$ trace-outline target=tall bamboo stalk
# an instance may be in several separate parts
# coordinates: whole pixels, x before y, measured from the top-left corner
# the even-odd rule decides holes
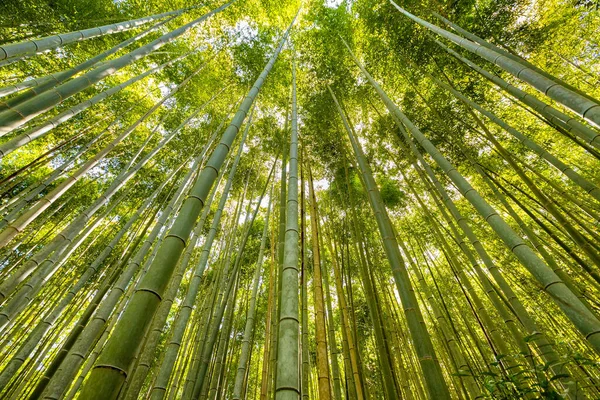
[[[50,119],[26,131],[15,136],[6,142],[0,145],[0,158],[2,158],[30,142],[43,137],[59,125],[69,120],[85,110],[127,87],[135,83],[156,72],[157,72],[192,53],[188,53],[184,55],[171,60],[144,72],[118,85],[112,87],[104,91],[85,101],[78,104]],[[198,69],[193,75],[197,74],[202,69]],[[206,65],[205,63],[201,68]]]
[[[207,196],[218,175],[218,173],[243,121],[287,39],[291,26],[290,24],[274,54],[244,100],[229,126],[224,133],[220,142],[213,152],[184,203],[171,230],[161,245],[155,260],[149,268],[131,299],[98,361],[90,374],[90,378],[82,390],[81,399],[101,397],[109,399],[117,396],[138,350],[141,341],[161,300],[161,296],[167,285]]]
[[[398,246],[397,240],[392,229],[391,224],[376,184],[359,144],[355,138],[350,125],[333,91],[329,88],[330,93],[335,103],[345,128],[348,134],[363,176],[369,198],[384,244],[384,248],[392,269],[393,276],[400,296],[411,335],[413,345],[420,359],[420,363],[423,370],[427,388],[430,396],[437,399],[450,398],[450,394],[446,385],[428,332],[424,324],[417,300]]]
[[[327,400],[331,398],[331,394],[330,387],[331,381],[329,369],[329,364],[327,342],[327,334],[322,275],[321,270],[321,262],[319,232],[319,224],[316,197],[314,191],[312,172],[308,166],[309,180],[308,184],[311,209],[311,235],[313,263],[313,292],[315,316],[317,374],[317,379],[319,399]]]
[[[138,238],[144,240],[142,245],[132,258],[126,257],[123,261],[127,263],[121,272],[119,267],[110,279],[106,281],[104,288],[97,293],[73,330],[57,356],[57,362],[50,365],[45,373],[45,377],[36,388],[36,392],[44,391],[42,397],[50,399],[60,398],[67,389],[83,361],[81,354],[87,354],[102,334],[106,326],[107,321],[128,287],[130,282],[136,274],[140,274],[140,267],[147,271],[149,267],[143,263],[155,240],[159,239],[154,251],[157,251],[166,234],[165,226],[183,200],[182,196],[189,187],[190,181],[194,171],[189,170],[176,192],[171,198],[148,236]],[[147,263],[156,258],[156,253],[147,259]],[[132,253],[136,248],[137,244],[131,248]],[[95,310],[94,318],[90,319]]]
[[[119,144],[133,133],[139,125],[166,102],[170,98],[184,85],[188,83],[192,76],[190,76],[160,100],[141,117],[126,129],[111,142],[102,149],[73,173],[68,179],[64,181],[41,199],[36,202],[32,207],[9,224],[0,234],[0,247],[11,240],[45,210],[77,182],[85,174],[96,165],[110,152]],[[166,137],[170,140],[175,136],[173,134]],[[178,133],[178,130],[172,133]]]
[[[291,131],[289,153],[289,169],[287,191],[285,239],[283,266],[281,272],[281,306],[279,310],[279,320],[277,338],[277,355],[275,393],[275,400],[287,400],[298,399],[300,395],[299,314],[299,295],[298,291],[299,275],[299,264],[298,243],[299,238],[298,225],[298,125],[296,95],[296,71],[295,61],[292,61],[292,104]]]
[[[192,312],[194,303],[199,289],[202,277],[207,266],[209,257],[214,240],[219,230],[222,214],[232,186],[234,177],[237,170],[246,138],[252,122],[252,117],[250,117],[242,136],[238,151],[231,167],[227,181],[224,188],[210,229],[207,236],[197,265],[193,275],[181,308],[174,322],[171,335],[156,380],[152,389],[152,397],[157,398],[164,394],[168,380],[176,360],[187,324]]]
[[[10,99],[4,102],[0,102],[0,110],[13,107],[65,81],[78,73],[87,69],[93,66],[107,57],[115,53],[163,26],[176,17],[169,17],[169,18],[150,27],[131,38],[125,40],[110,49],[103,52],[85,61],[70,69],[39,78],[33,79],[14,85],[8,87],[0,88],[0,97],[28,88],[34,88],[28,91]]]
[[[596,147],[600,147],[600,144],[597,139],[600,134],[578,120],[567,115],[559,110],[516,87],[510,84],[501,78],[480,67],[466,58],[460,55],[436,39],[435,42],[448,53],[504,90],[516,99],[520,101],[531,108],[551,122],[582,139],[587,143]]]

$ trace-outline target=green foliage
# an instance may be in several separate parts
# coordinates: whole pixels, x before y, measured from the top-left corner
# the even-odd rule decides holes
[[[230,196],[239,200],[246,185],[253,208],[272,164],[289,147],[291,62],[296,61],[301,163],[313,171],[323,226],[322,239],[335,248],[323,250],[323,270],[329,273],[337,347],[342,348],[342,322],[349,323],[360,355],[361,373],[371,398],[385,397],[370,300],[380,308],[398,390],[419,399],[426,397],[421,367],[414,351],[375,220],[351,147],[327,86],[339,97],[365,154],[397,236],[409,250],[402,255],[453,397],[476,397],[477,393],[459,393],[470,376],[484,399],[536,398],[559,399],[576,390],[597,399],[600,374],[596,354],[539,285],[426,154],[426,160],[452,200],[540,330],[550,339],[559,358],[554,364],[544,360],[535,344],[539,336],[519,325],[532,354],[519,354],[519,342],[505,325],[460,244],[469,242],[452,224],[414,165],[415,160],[391,116],[350,58],[342,38],[404,113],[517,232],[523,230],[468,159],[472,158],[516,198],[508,203],[533,231],[547,253],[597,315],[600,298],[591,261],[482,134],[470,110],[429,77],[449,82],[461,93],[497,115],[596,185],[600,185],[598,154],[585,149],[440,48],[427,31],[398,12],[387,0],[307,1],[289,40],[258,96],[249,135]],[[113,199],[128,191],[121,203],[46,280],[42,289],[0,340],[0,374],[36,325],[70,288],[145,199],[181,164],[188,164],[222,123],[227,125],[250,87],[264,67],[301,2],[240,1],[159,50],[109,76],[0,139],[0,144],[108,89],[184,53],[188,56],[77,115],[0,160],[0,210],[5,217],[13,200],[34,188],[99,135],[104,135],[27,204],[28,208],[56,188],[171,90],[205,63],[204,69],[19,234],[11,246],[0,249],[0,284],[102,195],[140,150],[139,160],[217,92],[226,89],[129,181]],[[448,1],[407,1],[398,4],[416,15],[443,27],[430,12],[434,11],[493,44],[513,52],[594,97],[600,97],[599,72],[600,15],[591,1],[462,0]],[[112,23],[195,5],[181,0],[96,0],[22,1],[9,0],[0,3],[0,45]],[[155,221],[187,172],[184,167],[133,227],[68,306],[21,368],[26,381],[13,382],[1,395],[34,385],[95,293],[138,247],[143,225]],[[478,115],[493,135],[593,247],[597,249],[599,204],[564,175],[498,126]],[[73,67],[149,27],[144,27],[75,43],[0,67],[0,86],[7,86]],[[235,314],[227,351],[224,394],[231,393],[249,295],[264,225],[264,202],[242,257]],[[249,398],[259,397],[266,334],[269,288],[279,285],[269,277],[270,266],[277,274],[278,218],[271,217],[247,381]],[[231,240],[234,255],[244,225],[232,226],[236,201],[226,204],[221,230],[202,280],[199,301],[211,295]],[[188,286],[215,211],[214,203],[172,307],[152,362],[158,366]],[[212,1],[179,17],[108,59],[122,56],[222,4]],[[304,268],[309,286],[309,351],[311,366],[316,365],[312,251],[308,249]],[[452,44],[450,48],[530,94],[544,97],[507,73]],[[352,321],[343,321],[332,268],[333,256],[339,265]],[[440,319],[445,319],[469,365],[458,370]],[[200,322],[198,301],[180,353],[193,354],[192,338]],[[377,297],[368,297],[359,270],[361,248]],[[182,383],[191,361],[179,357],[176,370]],[[484,270],[512,317],[512,303]],[[511,352],[500,354],[492,332],[497,332]],[[305,248],[311,249],[310,230],[307,223]],[[430,217],[420,205],[408,184],[414,187]],[[350,373],[339,356],[344,378]],[[151,390],[153,381],[148,377],[143,390]],[[465,278],[474,286],[472,293],[465,288]],[[473,296],[481,297],[482,308],[477,308]],[[487,326],[483,314],[488,313],[493,326]],[[359,238],[350,232],[355,222]]]

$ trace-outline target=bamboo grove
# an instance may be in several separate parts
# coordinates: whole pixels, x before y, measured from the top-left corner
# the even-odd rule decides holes
[[[600,399],[600,14],[594,2],[567,0],[422,0],[313,0],[282,2],[239,0],[193,3],[180,0],[81,0],[49,2],[4,1],[0,6],[0,395],[1,399],[253,399],[258,400],[469,399]]]

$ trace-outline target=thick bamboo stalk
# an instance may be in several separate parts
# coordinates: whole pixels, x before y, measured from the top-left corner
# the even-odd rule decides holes
[[[169,301],[161,303],[159,310],[152,323],[148,336],[145,341],[143,350],[133,371],[132,377],[128,380],[126,390],[123,399],[136,399],[149,371],[154,358],[156,349],[175,296],[180,286],[182,269],[186,268],[192,256],[203,229],[210,210],[210,206],[216,194],[222,174],[212,191],[200,219],[191,235],[189,243],[184,253],[176,278],[171,283],[166,297]],[[212,145],[225,122],[225,118],[215,130],[205,145],[200,155],[197,160],[201,161]],[[199,165],[192,165],[191,169],[196,169]]]
[[[42,77],[22,82],[18,84],[0,88],[0,97],[28,88],[32,89],[8,100],[4,102],[0,102],[0,110],[13,107],[65,81],[78,73],[87,69],[93,66],[109,56],[115,53],[163,26],[176,17],[171,17],[158,23],[138,34],[89,59],[70,69]]]
[[[566,164],[556,157],[551,154],[526,136],[489,111],[485,109],[478,104],[472,101],[452,87],[432,77],[435,83],[452,93],[452,94],[466,105],[473,108],[485,116],[517,139],[524,145],[557,169],[596,200],[600,201],[600,188],[579,174]]]
[[[504,80],[484,69],[467,59],[437,40],[435,42],[452,56],[464,63],[477,72],[504,90],[516,99],[530,107],[549,121],[584,140],[585,142],[598,148],[600,147],[600,134],[576,119],[569,116],[559,110],[514,86]]]
[[[157,146],[144,156],[136,165],[132,167],[133,163],[144,148],[150,138],[146,142],[105,192],[90,206],[82,213],[67,227],[60,232],[51,243],[51,249],[54,253],[53,257],[57,257],[65,246],[71,243],[88,220],[106,203],[111,199],[114,194],[136,175],[138,171],[173,139],[178,135],[185,126],[213,100],[222,92],[223,88],[207,102],[196,111],[186,118],[178,127],[168,134],[159,142]],[[38,276],[42,276],[45,279],[52,275],[52,268],[57,269],[57,259],[44,259],[48,251],[44,251],[34,259],[23,265],[22,269],[12,274],[10,280],[8,280],[0,286],[0,293],[4,296],[12,290],[21,281],[35,269]],[[26,294],[37,289],[29,282],[23,289],[27,289]],[[0,314],[0,325],[6,322],[3,319],[4,315]],[[8,319],[12,318],[12,314],[7,314]],[[17,299],[13,298],[13,302]]]
[[[274,317],[272,321],[274,325],[272,331],[273,335],[270,341],[270,358],[269,391],[274,391],[277,378],[277,373],[276,362],[278,355],[278,333],[281,306],[282,280],[281,281],[283,267],[286,223],[286,213],[287,183],[286,179],[288,159],[287,138],[289,127],[289,114],[290,110],[289,104],[286,108],[286,117],[282,134],[282,159],[280,176],[279,211],[277,251],[277,289],[276,291],[277,301],[274,307]]]
[[[544,247],[544,244],[540,241],[535,233],[516,212],[507,200],[503,193],[498,190],[498,189],[479,165],[475,161],[469,151],[460,143],[459,146],[471,164],[507,211],[523,231],[533,247],[537,250],[548,265],[565,283],[574,294],[593,312],[593,309],[581,292],[575,285],[565,271],[559,266],[557,262],[548,252]]]
[[[39,399],[52,376],[54,375],[67,354],[72,347],[100,301],[104,296],[117,278],[122,266],[127,263],[134,250],[141,241],[153,221],[154,217],[161,208],[160,203],[154,210],[149,212],[144,218],[145,222],[141,223],[134,233],[131,234],[127,244],[123,249],[121,257],[117,257],[110,265],[118,264],[111,273],[109,273],[99,286],[96,294],[72,329],[60,348],[56,352],[33,389],[30,398],[33,399]]]
[[[300,169],[300,260],[301,308],[301,373],[301,400],[309,400],[309,364],[308,321],[308,293],[307,289],[308,283],[308,275],[306,267],[307,256],[306,255],[306,239],[305,188],[303,155],[304,145],[300,149],[299,167]]]
[[[197,5],[195,6],[186,8],[127,21],[62,34],[50,36],[25,42],[14,43],[0,46],[0,60],[4,60],[10,58],[21,58],[37,54],[47,50],[63,46],[67,44],[109,34],[113,34],[133,29],[148,23],[167,17],[180,15],[187,11],[203,6]]]
[[[78,104],[50,119],[16,136],[4,143],[0,145],[0,159],[36,139],[43,137],[59,125],[69,120],[85,110],[127,87],[139,81],[152,74],[161,70],[192,53],[188,53],[160,65],[130,79],[118,85],[112,87],[96,95],[90,99]]]
[[[469,32],[435,12],[432,12],[432,15],[457,32],[468,39],[507,57],[532,69],[542,75],[557,82],[562,85],[575,92],[594,101],[593,97],[590,96],[580,90],[557,77],[553,76],[542,69],[532,64],[512,50],[508,51],[500,47],[496,46],[477,36]]]
[[[183,86],[189,82],[194,75],[192,74],[160,100],[141,117],[101,150],[93,157],[85,163],[67,179],[42,198],[35,203],[31,208],[9,224],[0,234],[0,246],[5,245],[35,219],[39,215],[59,198],[92,168],[96,165],[112,150],[132,133],[133,133],[140,124],[177,92]],[[172,139],[174,135],[167,135],[168,140]]]
[[[27,340],[24,342],[2,371],[0,375],[0,387],[4,387],[6,383],[6,379],[12,377],[31,354],[42,338],[54,325],[63,312],[78,293],[86,284],[92,276],[96,274],[101,267],[104,261],[127,232],[162,191],[168,182],[176,175],[183,165],[173,171],[170,175],[137,210],[100,254],[94,260],[79,278],[75,284],[71,286],[66,294],[61,298],[59,303],[51,309],[35,327],[28,336]]]
[[[57,370],[52,370],[50,375],[45,380],[48,385],[42,397],[46,399],[59,399],[67,389],[85,358],[104,330],[107,322],[115,307],[122,297],[134,275],[138,272],[152,245],[158,236],[159,240],[155,247],[155,252],[160,246],[160,242],[164,241],[163,237],[166,235],[165,225],[174,212],[179,206],[183,200],[183,195],[189,186],[189,182],[195,171],[189,170],[182,183],[161,214],[152,230],[135,256],[129,260],[122,273],[114,276],[115,281],[113,286],[105,288],[110,290],[105,299],[100,302],[106,292],[99,292],[92,302],[87,318],[89,319],[93,311],[98,308],[92,320],[86,324],[85,314],[69,346],[61,350],[62,355],[59,354],[63,360]],[[157,257],[153,256],[148,262]],[[49,385],[47,380],[51,378]]]
[[[298,310],[299,300],[298,286],[299,280],[299,261],[298,242],[299,238],[298,225],[298,128],[296,94],[296,78],[295,61],[292,61],[292,99],[291,130],[289,153],[289,169],[287,189],[286,214],[285,219],[286,223],[283,262],[281,271],[281,299],[278,322],[275,396],[275,400],[287,400],[298,399],[300,395],[299,314]]]
[[[180,310],[173,324],[172,332],[165,350],[165,355],[163,359],[155,382],[152,389],[151,395],[155,398],[162,398],[166,391],[166,386],[176,361],[187,325],[192,313],[193,308],[203,275],[208,263],[209,256],[215,239],[218,232],[223,211],[230,192],[234,177],[238,167],[241,155],[249,129],[252,123],[252,118],[250,117],[242,136],[240,144],[232,165],[216,211],[202,250],[198,263],[194,270],[194,272]]]

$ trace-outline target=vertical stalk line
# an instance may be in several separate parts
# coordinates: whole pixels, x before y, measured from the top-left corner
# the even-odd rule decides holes
[[[275,400],[287,400],[298,399],[300,395],[300,357],[299,350],[300,346],[299,329],[300,325],[299,316],[299,265],[298,243],[299,239],[298,222],[298,125],[296,94],[296,69],[295,60],[292,60],[292,98],[291,131],[289,153],[289,169],[286,210],[286,223],[283,262],[281,272],[281,303],[278,322],[275,395]]]
[[[155,212],[162,211],[149,235],[145,237],[145,232],[154,221],[152,217],[148,222],[142,233],[129,249],[109,279],[106,279],[102,289],[98,291],[82,315],[52,363],[46,370],[43,377],[31,398],[39,398],[40,394],[46,399],[59,399],[67,389],[87,355],[102,335],[107,336],[106,325],[116,306],[126,293],[131,294],[136,285],[129,285],[135,275],[143,276],[154,259],[157,251],[166,234],[169,219],[173,220],[174,210],[178,209],[183,199],[183,194],[188,188],[195,171],[190,168],[179,187],[163,209],[158,208]],[[147,257],[154,242],[158,238],[151,256]],[[132,256],[143,238],[143,243],[139,250]]]
[[[369,201],[374,212],[383,242],[385,251],[391,266],[395,282],[397,286],[414,347],[418,356],[429,394],[432,398],[439,399],[451,398],[446,384],[428,332],[423,322],[423,318],[403,260],[388,216],[375,181],[358,142],[353,133],[350,125],[333,91],[329,88],[330,93],[335,103],[345,128],[348,134],[363,176],[368,195]]]
[[[122,397],[127,400],[132,399],[137,397],[142,386],[150,369],[160,337],[173,302],[179,288],[182,277],[183,271],[187,266],[191,259],[209,213],[212,202],[216,194],[219,183],[222,178],[223,174],[220,174],[220,177],[212,191],[206,206],[203,211],[200,219],[191,235],[190,242],[185,250],[176,278],[170,284],[168,291],[169,295],[165,296],[170,300],[161,303],[159,310],[153,320],[150,330],[145,339],[142,352],[137,358],[137,362],[125,389]],[[229,114],[219,125],[215,130],[205,145],[199,158],[201,161],[211,147],[217,135],[221,130],[225,122],[229,118]],[[192,281],[188,287],[188,291],[193,289],[194,281]]]
[[[280,176],[279,213],[278,227],[277,258],[277,291],[276,289],[277,302],[274,309],[275,313],[273,335],[272,339],[270,343],[271,348],[270,383],[270,390],[274,391],[277,378],[277,373],[276,362],[278,355],[278,338],[277,334],[278,330],[281,306],[282,280],[282,275],[284,255],[284,249],[286,225],[286,198],[287,184],[286,179],[288,159],[288,155],[287,142],[290,112],[289,103],[286,108],[286,113],[284,127],[282,134],[282,160]]]
[[[331,398],[330,386],[331,382],[329,367],[327,338],[326,315],[324,303],[323,282],[321,270],[322,266],[320,250],[319,229],[319,221],[316,197],[314,190],[312,171],[309,165],[308,169],[309,179],[308,185],[309,189],[311,222],[311,235],[313,262],[313,293],[315,316],[317,375],[317,379],[319,399],[327,400]]]
[[[201,396],[201,392],[208,388],[208,379],[206,379],[209,363],[214,351],[214,346],[218,335],[225,310],[226,307],[234,307],[235,303],[230,298],[230,294],[232,289],[236,284],[239,278],[239,272],[242,258],[249,236],[250,230],[255,220],[260,208],[260,204],[268,188],[276,163],[274,162],[267,181],[254,211],[251,216],[247,214],[247,219],[244,234],[236,255],[232,272],[227,286],[223,292],[225,298],[218,306],[213,319],[212,329],[202,353],[202,362],[197,377],[196,384],[192,398],[196,399]],[[152,397],[152,400],[158,400],[159,398]],[[222,329],[223,333],[228,331]],[[223,325],[225,328],[228,324]]]
[[[338,400],[342,400],[342,388],[341,375],[338,356],[340,352],[336,339],[336,331],[333,311],[331,290],[330,286],[328,269],[324,266],[321,274],[323,279],[323,283],[325,295],[325,299],[328,340],[331,360],[331,367],[333,379],[333,389],[334,399]],[[320,249],[324,249],[323,243],[325,241],[320,233],[322,231],[318,228],[319,236],[319,243]],[[320,219],[318,219],[316,223],[321,224]],[[331,258],[335,255],[330,254]]]
[[[231,167],[228,178],[220,198],[218,206],[214,216],[212,224],[207,236],[197,265],[195,269],[180,310],[174,322],[168,344],[165,350],[165,355],[163,359],[151,392],[152,398],[162,398],[166,392],[166,387],[181,346],[183,336],[193,309],[194,304],[204,272],[208,264],[208,261],[212,246],[218,232],[223,211],[233,183],[233,179],[237,170],[247,135],[252,123],[252,115],[248,121],[239,145],[238,151]]]
[[[409,263],[416,274],[418,283],[423,293],[428,300],[430,306],[433,312],[433,317],[439,325],[444,340],[449,349],[451,355],[455,362],[458,374],[461,381],[464,385],[467,392],[471,395],[476,396],[482,394],[474,378],[474,374],[464,355],[457,337],[456,337],[443,313],[440,310],[436,303],[432,293],[424,278],[419,267],[410,255],[409,251],[403,241],[398,242]],[[415,189],[408,179],[403,174],[403,178],[415,198],[425,214],[428,215],[429,212],[426,206],[418,195]],[[430,224],[434,224],[434,220],[430,220]]]
[[[306,265],[307,256],[306,255],[306,230],[305,195],[304,164],[304,144],[300,149],[300,157],[299,161],[300,175],[300,272],[301,294],[301,374],[301,387],[301,400],[309,400],[309,379],[310,377],[309,362],[310,352],[309,354],[308,329],[308,294],[307,290],[308,280],[308,275]]]
[[[269,285],[267,299],[267,315],[265,331],[265,342],[263,352],[263,362],[261,374],[260,393],[260,400],[266,400],[268,397],[270,377],[270,373],[272,340],[274,329],[275,305],[276,301],[275,297],[276,293],[277,276],[275,252],[275,219],[273,219],[271,230],[270,242],[271,246],[271,256],[269,272]]]
[[[332,245],[333,237],[330,229],[325,242],[331,256],[333,270],[337,297],[341,310],[341,318],[343,343],[346,343],[349,361],[345,366],[344,370],[349,386],[349,398],[361,400],[365,398],[362,387],[364,386],[363,379],[359,369],[359,361],[353,333],[351,327],[351,319],[349,312],[348,304],[343,286],[342,277],[338,263],[338,258],[336,249]]]

